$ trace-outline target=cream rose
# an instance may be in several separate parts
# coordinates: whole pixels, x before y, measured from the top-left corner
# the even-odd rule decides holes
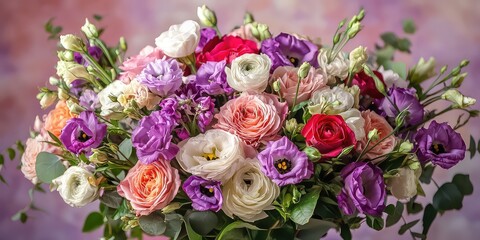
[[[391,192],[393,196],[400,200],[407,200],[416,195],[417,193],[417,186],[418,180],[421,174],[421,168],[416,169],[418,170],[413,170],[408,167],[404,167],[399,169],[398,168],[398,172],[395,177],[390,178],[386,181],[387,185]]]
[[[127,108],[133,99],[135,101],[139,108],[145,107],[149,110],[153,110],[159,103],[161,99],[160,97],[156,95],[149,91],[147,86],[141,84],[136,80],[134,79],[127,85],[125,87],[122,94],[118,98],[118,102],[123,106],[121,107]]]
[[[57,190],[64,201],[68,204],[73,207],[80,207],[84,206],[93,201],[98,197],[98,186],[93,185],[95,181],[93,173],[81,167],[77,166],[71,166],[65,171],[63,175],[53,180],[52,181],[52,186],[51,190]]]
[[[365,131],[364,129],[365,121],[362,116],[360,111],[356,108],[352,108],[338,115],[342,116],[345,121],[349,127],[355,134],[355,138],[358,140],[362,140],[365,136]]]
[[[337,86],[331,89],[325,88],[320,90],[313,93],[308,108],[311,114],[338,114],[346,111],[352,108],[355,102],[355,100],[352,94],[344,90],[343,88]]]
[[[205,132],[205,134],[200,134],[194,137],[190,138],[179,144],[180,146],[180,150],[177,155],[176,158],[181,167],[186,171],[192,174],[206,179],[210,179],[225,182],[230,179],[240,166],[245,160],[245,155],[241,140],[237,136],[225,131],[217,129],[212,129]]]
[[[268,215],[263,211],[273,209],[272,202],[279,196],[280,188],[261,172],[261,167],[257,159],[249,159],[241,168],[237,170],[234,176],[227,182],[223,185],[223,200],[224,198],[222,209],[226,215],[232,218],[236,216],[245,221],[252,222],[265,218]]]
[[[348,74],[349,64],[349,60],[345,58],[344,54],[341,51],[330,63],[328,60],[328,49],[321,49],[318,55],[318,59],[319,67],[322,71],[326,78],[329,84],[332,84],[336,82],[336,78],[343,79],[347,78]]]
[[[267,55],[263,54],[245,54],[241,56],[236,58],[235,58],[231,64],[230,68],[226,67],[225,70],[227,77],[227,81],[230,87],[236,90],[241,92],[248,91],[257,93],[261,93],[265,90],[268,85],[268,81],[270,74],[270,69],[272,64],[270,60]]]
[[[378,139],[370,142],[368,146],[366,146],[368,140],[366,137],[357,143],[358,151],[361,151],[365,148],[370,149],[372,146],[373,148],[365,153],[364,158],[371,160],[376,159],[372,162],[374,163],[378,162],[384,159],[386,157],[380,157],[382,156],[391,152],[392,152],[396,144],[396,139],[394,135],[387,136],[393,132],[393,128],[389,124],[385,118],[381,116],[374,112],[368,110],[361,113],[365,121],[364,129],[366,134],[374,129],[378,130]],[[380,142],[384,137],[388,137],[387,138]]]
[[[167,56],[175,58],[179,58],[188,56],[194,52],[199,42],[200,38],[200,27],[198,23],[192,20],[186,20],[182,24],[174,25],[170,26],[169,30],[162,33],[156,38],[155,42],[157,47],[161,49]]]
[[[118,98],[123,92],[126,86],[124,83],[118,80],[116,80],[109,85],[97,94],[98,98],[101,105],[101,115],[113,119],[121,119],[123,116],[122,112],[123,108],[121,104],[117,101],[112,101],[111,97],[112,98]]]

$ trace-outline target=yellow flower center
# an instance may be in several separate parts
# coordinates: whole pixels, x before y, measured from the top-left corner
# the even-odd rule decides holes
[[[212,152],[208,153],[203,153],[201,156],[208,160],[208,161],[215,160],[219,158],[216,154],[216,149],[214,148],[213,147]]]

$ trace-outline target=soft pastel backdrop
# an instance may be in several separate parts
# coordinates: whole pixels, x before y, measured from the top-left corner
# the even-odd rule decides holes
[[[273,34],[283,31],[299,33],[321,38],[328,44],[339,20],[355,14],[362,5],[366,9],[365,28],[347,48],[360,44],[372,49],[378,41],[379,34],[386,31],[393,31],[402,35],[402,19],[414,18],[419,31],[411,37],[413,54],[398,56],[411,67],[420,57],[435,56],[439,64],[453,66],[465,58],[470,59],[472,64],[465,69],[471,73],[462,89],[465,94],[480,98],[478,83],[480,76],[480,0],[414,0],[392,1],[376,0],[372,1],[326,0],[239,0],[233,1],[219,0],[133,1],[123,0],[81,1],[77,0],[11,1],[1,0],[0,7],[0,150],[7,148],[16,140],[28,138],[28,130],[33,124],[34,117],[42,113],[35,97],[38,87],[45,85],[49,77],[55,73],[56,53],[55,41],[47,41],[47,35],[43,30],[43,25],[50,17],[55,17],[55,23],[64,26],[64,33],[79,33],[85,18],[97,13],[105,17],[99,25],[107,28],[104,37],[108,43],[113,44],[123,35],[128,39],[130,55],[136,54],[146,44],[154,44],[154,39],[170,25],[189,19],[196,19],[196,6],[206,3],[217,12],[220,28],[224,32],[241,23],[245,10],[251,11],[259,22],[268,23]],[[28,203],[28,190],[32,186],[16,168],[18,162],[8,162],[1,171],[9,185],[0,184],[0,239],[34,239],[45,240],[68,239],[98,239],[101,233],[97,231],[89,234],[82,234],[81,230],[84,219],[89,212],[96,209],[98,205],[94,203],[84,208],[74,209],[65,204],[57,193],[35,195],[37,205],[46,212],[33,212],[27,224],[11,221],[10,217]],[[449,171],[438,171],[434,177],[437,182],[446,182],[457,172],[468,173],[477,188],[473,196],[466,197],[462,211],[449,212],[438,218],[430,230],[430,239],[478,239],[477,233],[480,228],[480,209],[477,204],[480,194],[480,169],[479,160],[476,156],[473,160],[467,159]],[[354,239],[411,239],[408,235],[396,237],[399,225],[379,233],[365,226],[353,232]],[[460,131],[466,140],[471,134],[478,139],[480,135],[480,119],[476,119]],[[435,189],[433,185],[426,188],[427,200],[431,199]],[[456,113],[440,118],[445,121],[455,121]],[[339,239],[338,233],[332,231],[327,239]]]

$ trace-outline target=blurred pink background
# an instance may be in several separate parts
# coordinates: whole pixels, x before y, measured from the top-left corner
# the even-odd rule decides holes
[[[400,1],[296,0],[238,0],[234,1],[214,0],[140,1],[114,0],[92,1],[53,0],[35,1],[19,0],[14,1],[0,1],[0,122],[0,149],[6,149],[13,141],[26,139],[36,115],[43,114],[35,97],[38,88],[48,83],[48,77],[55,74],[56,52],[55,41],[49,41],[42,25],[51,17],[55,17],[54,23],[64,27],[63,33],[79,33],[86,17],[92,18],[93,14],[101,14],[104,18],[99,25],[107,28],[103,38],[110,44],[115,44],[120,36],[125,36],[129,45],[129,55],[135,54],[147,44],[153,45],[156,37],[170,25],[189,19],[196,19],[196,6],[206,4],[217,12],[220,29],[225,32],[242,23],[243,14],[247,10],[253,13],[258,22],[268,23],[274,36],[281,31],[298,33],[321,38],[328,45],[339,21],[356,13],[362,5],[366,10],[365,27],[355,40],[347,46],[347,50],[360,44],[372,49],[379,40],[379,34],[390,30],[402,36],[402,19],[413,18],[419,31],[411,37],[413,54],[398,56],[411,67],[421,57],[435,56],[439,66],[446,64],[452,67],[467,57],[472,63],[465,69],[471,73],[461,89],[464,94],[479,98],[478,81],[480,74],[480,1],[476,0],[408,0]],[[34,239],[45,240],[68,239],[98,239],[101,235],[100,230],[86,235],[81,233],[82,223],[89,212],[98,208],[98,204],[94,203],[84,208],[74,209],[65,204],[57,193],[39,194],[35,196],[37,206],[46,212],[32,212],[28,223],[12,222],[9,217],[29,203],[27,192],[31,185],[16,168],[18,162],[7,162],[1,172],[9,185],[0,184],[0,239]],[[448,171],[438,171],[434,177],[439,184],[449,180],[457,173],[469,173],[476,189],[473,195],[465,198],[463,210],[448,213],[437,218],[430,231],[429,239],[445,240],[450,239],[478,239],[475,229],[480,229],[480,209],[477,204],[480,194],[480,168],[478,156],[471,160],[467,158],[459,165]],[[398,225],[377,233],[366,226],[352,232],[355,239],[411,239],[408,235],[396,236]],[[480,139],[480,119],[476,119],[460,131],[467,141],[470,134]],[[425,188],[427,195],[426,201],[430,201],[436,189],[433,185]],[[456,112],[441,118],[441,120],[455,122]],[[327,239],[339,239],[338,233],[331,231]]]

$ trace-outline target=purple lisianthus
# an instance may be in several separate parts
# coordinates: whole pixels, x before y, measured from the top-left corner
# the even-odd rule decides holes
[[[100,48],[96,46],[89,46],[88,48],[88,52],[90,56],[91,56],[97,61],[99,61],[101,58],[103,54]],[[74,52],[74,61],[85,66],[88,66],[89,64],[83,57],[80,53],[76,52]]]
[[[86,110],[91,111],[96,111],[94,110],[101,107],[97,94],[94,91],[90,89],[87,89],[83,91],[82,94],[79,99],[79,105],[85,108]]]
[[[211,40],[217,36],[217,32],[213,28],[205,27],[207,28],[202,28],[200,31],[200,39],[195,51],[196,53],[201,52],[206,44]]]
[[[416,96],[415,89],[411,88],[399,88],[394,86],[388,90],[388,98],[385,98],[380,101],[379,110],[382,111],[382,115],[394,118],[402,111],[406,109],[409,113],[405,119],[404,126],[412,126],[418,124],[422,122],[424,117],[424,107],[420,103]]]
[[[179,119],[181,119],[181,115],[178,111],[178,106],[179,108],[178,101],[175,97],[170,97],[168,98],[163,99],[159,105],[161,108],[161,112],[164,117],[170,118],[170,121],[172,121],[176,123],[178,123]]]
[[[424,163],[429,162],[429,161],[445,169],[449,169],[465,158],[466,145],[460,134],[456,132],[446,123],[437,123],[436,121],[432,121],[427,129],[425,128],[420,129],[415,136],[416,150],[417,155],[420,161]]]
[[[218,62],[213,62],[209,61],[202,65],[197,71],[195,84],[196,82],[197,87],[201,88],[205,93],[212,95],[217,95],[226,93],[227,94],[232,94],[233,90],[227,83],[225,70],[226,62],[225,60]]]
[[[344,186],[341,192],[337,197],[338,203],[340,208],[344,213],[349,215],[353,214],[357,211],[361,213],[376,216],[380,216],[385,207],[386,191],[382,170],[373,164],[364,162],[353,162],[344,167],[341,172],[341,175],[344,181]]]
[[[90,111],[85,111],[80,113],[79,117],[68,120],[66,125],[61,132],[60,139],[64,146],[71,152],[76,154],[85,153],[88,155],[90,154],[92,149],[98,147],[101,143],[106,134],[107,127],[105,123],[100,123],[95,115],[95,113]]]
[[[76,79],[70,83],[70,93],[77,97],[79,97],[84,90],[85,87],[87,86],[88,82],[82,79]]]
[[[190,176],[184,183],[182,187],[185,192],[192,201],[192,208],[199,211],[213,211],[217,212],[221,209],[223,200],[222,194],[220,186],[220,182],[212,180],[207,180],[197,176]]]
[[[148,116],[144,117],[140,120],[139,124],[132,133],[132,142],[134,147],[135,147],[138,158],[143,164],[148,164],[158,160],[169,160],[173,159],[179,150],[178,146],[171,142],[172,138],[171,133],[176,124],[167,118],[159,111],[154,111]]]
[[[272,60],[272,64],[271,71],[272,73],[277,67],[284,66],[291,66],[298,67],[304,62],[308,62],[314,67],[318,67],[317,57],[318,53],[318,46],[306,40],[302,40],[292,35],[285,33],[281,33],[274,38],[267,39],[262,42],[261,52],[265,54]]]
[[[258,154],[258,158],[262,166],[262,172],[278,185],[282,186],[299,183],[305,179],[310,178],[313,173],[313,164],[308,158],[306,154],[298,149],[293,142],[291,142],[287,137],[283,137],[276,141],[270,141],[264,150]]]
[[[148,64],[142,71],[138,76],[137,79],[140,83],[148,87],[150,91],[163,97],[166,97],[173,93],[181,87],[182,81],[183,72],[178,62],[174,59],[158,59]]]

